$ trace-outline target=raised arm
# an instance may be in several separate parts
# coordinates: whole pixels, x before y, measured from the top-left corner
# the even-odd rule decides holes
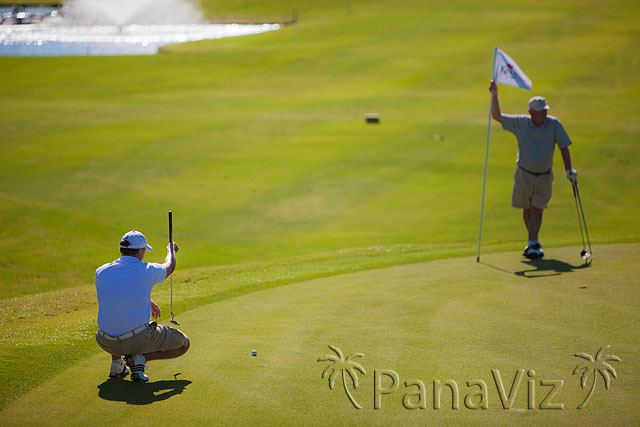
[[[496,83],[492,79],[489,89],[492,95],[492,115],[493,119],[502,124],[502,116],[499,102],[498,93],[498,88]]]
[[[167,255],[163,264],[166,270],[166,277],[169,277],[175,270],[176,264],[176,260],[175,253],[177,253],[179,249],[177,244],[172,241],[173,247],[172,247],[171,243],[167,245]]]

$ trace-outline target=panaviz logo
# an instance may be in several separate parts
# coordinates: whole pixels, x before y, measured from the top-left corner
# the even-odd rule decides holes
[[[476,378],[461,382],[450,379],[433,379],[428,387],[422,379],[409,378],[403,381],[394,369],[373,369],[373,397],[373,410],[382,409],[384,400],[388,406],[400,400],[389,397],[402,389],[401,403],[404,408],[409,410],[424,409],[430,406],[435,410],[440,410],[443,406],[443,402],[451,402],[451,410],[460,410],[462,401],[463,409],[476,410],[485,410],[489,408],[489,401],[498,401],[502,409],[516,411],[549,410],[564,410],[566,405],[561,401],[566,397],[561,392],[565,384],[563,379],[540,378],[534,369],[517,368],[514,374],[505,374],[496,368],[491,368],[486,375],[487,381],[482,378]],[[359,376],[366,376],[367,372],[359,359],[365,358],[365,354],[357,352],[347,355],[337,346],[329,345],[331,353],[318,357],[317,362],[327,363],[321,374],[322,380],[327,380],[330,390],[342,388],[348,400],[355,409],[363,409],[361,402],[366,402],[367,398],[361,395],[365,392],[356,393],[361,382]],[[580,387],[588,390],[587,394],[577,406],[578,411],[584,409],[594,394],[600,376],[603,380],[605,389],[610,390],[613,379],[617,379],[617,373],[611,363],[622,361],[619,357],[610,353],[609,346],[598,350],[593,356],[583,352],[573,355],[585,361],[574,368],[573,375],[580,374]],[[520,399],[521,408],[515,407],[518,395],[521,390],[526,394],[526,399]],[[336,387],[336,383],[341,383],[342,387]]]

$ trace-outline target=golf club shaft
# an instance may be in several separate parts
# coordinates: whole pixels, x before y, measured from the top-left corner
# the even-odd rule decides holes
[[[578,202],[577,189],[577,184],[572,182],[572,187],[574,196],[574,200],[576,208],[576,210],[578,218],[579,226],[582,242],[583,250],[586,250],[583,228]]]
[[[172,234],[172,211],[168,211],[169,227],[169,237],[170,249],[173,253]],[[173,286],[172,282],[173,274],[171,274],[170,279],[170,309],[173,320]]]
[[[584,227],[585,232],[589,249],[589,253],[592,254],[592,252],[589,235],[585,217],[582,205],[579,191],[577,183],[575,185],[575,189],[580,209],[581,216]]]

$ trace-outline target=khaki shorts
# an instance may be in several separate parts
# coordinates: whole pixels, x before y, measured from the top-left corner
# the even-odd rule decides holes
[[[164,325],[159,325],[155,322],[150,322],[144,331],[123,340],[117,340],[107,339],[98,332],[96,334],[96,340],[99,346],[105,351],[113,355],[122,355],[145,354],[157,351],[164,351],[176,349],[189,345],[189,338],[184,333],[177,329]]]
[[[525,209],[533,206],[539,209],[546,209],[552,194],[552,184],[554,176],[551,170],[548,173],[540,175],[535,175],[524,170],[517,166],[514,175],[514,184],[512,196],[512,207]]]

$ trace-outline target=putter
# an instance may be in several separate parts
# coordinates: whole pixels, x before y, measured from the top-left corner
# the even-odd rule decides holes
[[[170,279],[170,287],[171,301],[170,306],[171,314],[171,318],[170,322],[176,325],[180,325],[179,324],[175,319],[174,321],[173,304],[173,284],[172,282],[173,274],[171,274]],[[172,246],[173,243],[172,238],[172,211],[168,211],[169,225],[169,241],[171,250],[173,251],[173,247]]]
[[[572,182],[573,191],[574,197],[578,218],[582,241],[582,250],[580,253],[580,255],[585,262],[589,263],[592,254],[592,250],[591,246],[586,222],[583,209],[579,192],[577,182]],[[586,250],[585,241],[585,233],[586,235],[586,239],[589,250]]]

